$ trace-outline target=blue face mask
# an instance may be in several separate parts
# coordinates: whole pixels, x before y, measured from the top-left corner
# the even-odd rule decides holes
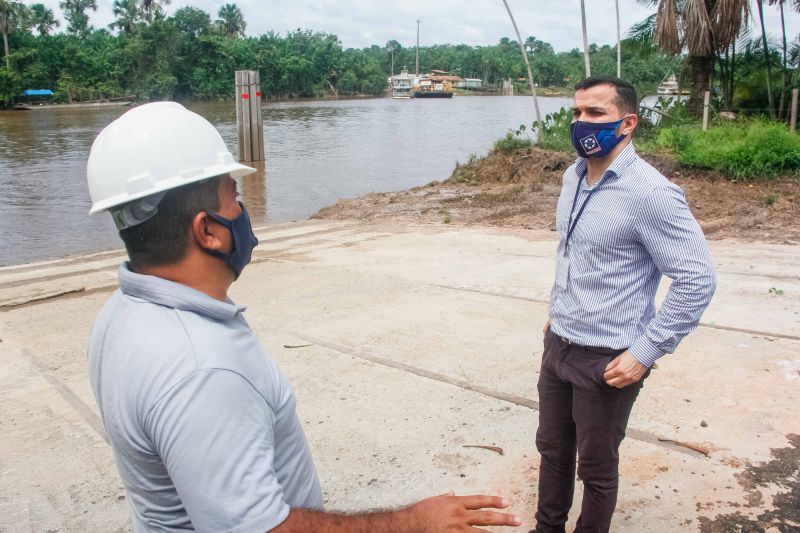
[[[234,219],[228,219],[217,214],[209,212],[207,214],[216,221],[229,229],[232,239],[232,252],[228,254],[213,250],[203,248],[208,253],[223,260],[235,273],[235,279],[237,279],[246,265],[250,262],[252,251],[258,244],[258,240],[253,233],[250,218],[243,204],[239,202],[242,211],[240,215]]]
[[[571,124],[571,140],[574,148],[581,157],[588,158],[597,158],[607,156],[625,137],[625,135],[616,136],[615,131],[627,116],[617,121],[605,123],[598,123],[583,121],[576,121]]]

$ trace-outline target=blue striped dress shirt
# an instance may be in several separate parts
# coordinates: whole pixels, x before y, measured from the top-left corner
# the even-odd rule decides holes
[[[552,290],[550,306],[551,329],[558,335],[580,345],[629,350],[639,362],[648,367],[664,354],[673,352],[682,338],[695,329],[716,288],[716,277],[706,241],[684,198],[683,191],[637,155],[633,144],[629,143],[594,186],[589,188],[586,180],[587,160],[580,157],[565,173],[557,210],[557,228],[560,238],[556,263],[556,281]],[[673,280],[661,308],[656,312],[654,299],[662,274]],[[594,190],[567,244],[568,227],[593,189]],[[577,187],[581,187],[571,218],[571,210]]]

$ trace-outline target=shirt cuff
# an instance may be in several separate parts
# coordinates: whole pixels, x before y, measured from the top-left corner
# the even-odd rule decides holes
[[[643,365],[648,368],[652,367],[656,360],[666,353],[650,341],[646,336],[642,336],[634,342],[634,343],[629,349],[632,355]]]

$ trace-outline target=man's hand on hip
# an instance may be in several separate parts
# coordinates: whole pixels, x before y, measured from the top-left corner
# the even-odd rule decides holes
[[[608,385],[617,388],[622,388],[628,385],[638,382],[648,369],[643,365],[632,355],[630,351],[627,350],[613,359],[607,366],[604,375],[604,379]]]
[[[551,320],[548,319],[544,327],[543,328],[543,333],[546,335],[551,325]]]

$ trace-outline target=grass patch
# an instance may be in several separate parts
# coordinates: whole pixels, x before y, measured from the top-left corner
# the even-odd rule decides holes
[[[495,142],[494,147],[495,150],[508,153],[531,146],[533,144],[530,138],[520,136],[513,132],[508,132],[505,137],[500,139]]]
[[[800,169],[800,136],[791,133],[784,124],[771,122],[763,119],[758,120],[716,124],[704,133],[699,126],[677,125],[661,129],[656,142],[657,146],[671,150],[682,164],[698,167],[718,170],[733,178],[749,180],[770,179],[778,175],[797,174]]]
[[[570,125],[572,121],[572,114],[571,109],[563,108],[558,111],[551,114],[546,115],[536,145],[542,148],[560,151],[569,153],[574,151],[571,141],[570,129]]]

